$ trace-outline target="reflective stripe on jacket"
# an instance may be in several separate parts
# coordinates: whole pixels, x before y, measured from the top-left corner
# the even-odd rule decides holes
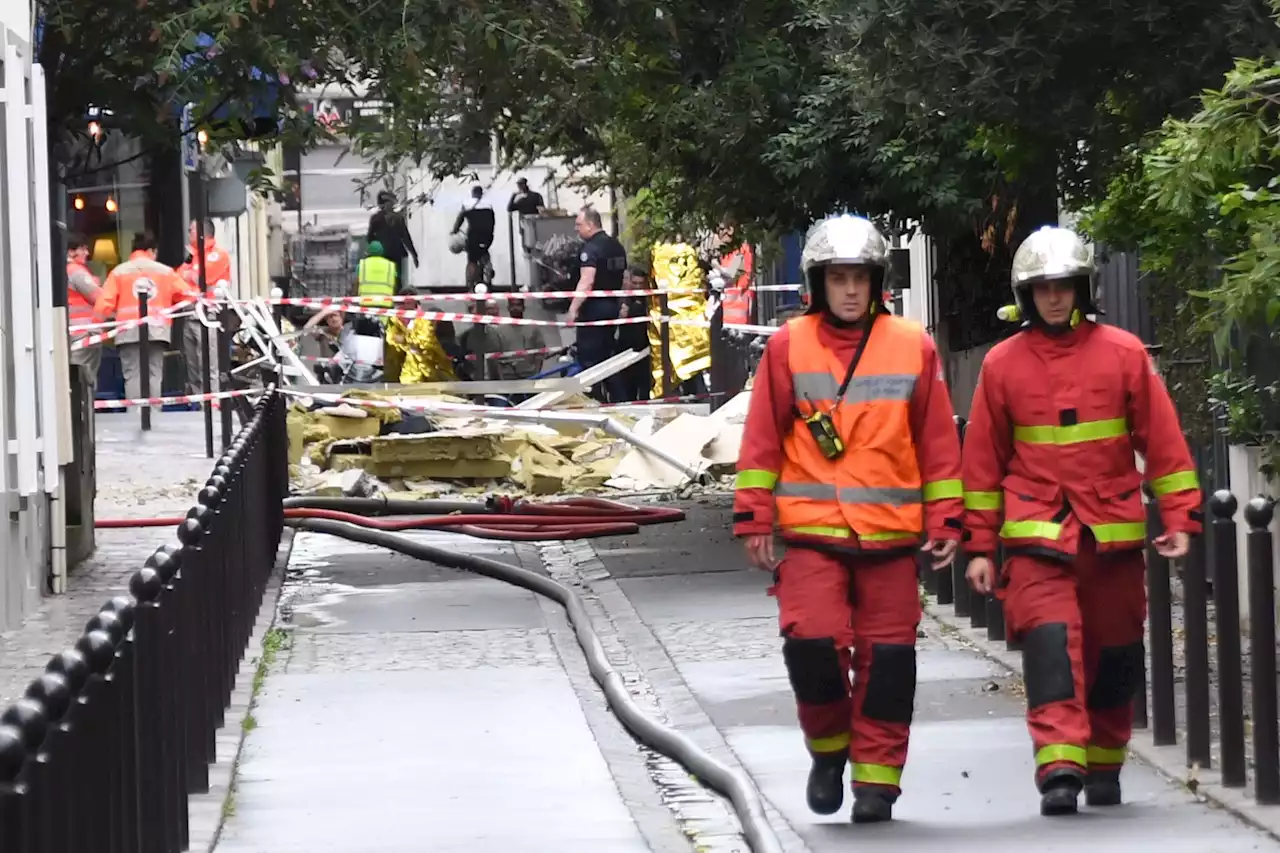
[[[362,296],[381,297],[390,297],[394,295],[396,276],[396,265],[391,261],[383,257],[371,256],[360,260],[357,272],[358,294]],[[391,299],[376,299],[366,303],[374,307],[391,307],[393,303]]]
[[[1174,406],[1142,343],[1134,336],[1115,327],[1085,322],[1067,334],[1051,336],[1037,330],[1023,331],[993,348],[984,360],[973,402],[964,446],[965,517],[969,552],[991,554],[999,537],[1009,549],[1075,555],[1083,526],[1093,534],[1100,552],[1142,548],[1147,537],[1141,475],[1135,465],[1135,450],[1145,457],[1146,476],[1160,505],[1163,524],[1168,531],[1198,532],[1201,523],[1199,482]]]
[[[778,525],[782,532],[849,540],[855,533],[861,542],[913,542],[923,531],[922,480],[909,418],[909,402],[921,369],[920,326],[893,316],[879,316],[843,400],[834,399],[848,367],[817,341],[819,317],[811,315],[793,319],[788,358],[792,376],[795,409],[802,419],[821,409],[830,415],[846,449],[841,457],[831,461],[823,455],[808,428],[799,419],[783,443],[784,459],[774,490]]]

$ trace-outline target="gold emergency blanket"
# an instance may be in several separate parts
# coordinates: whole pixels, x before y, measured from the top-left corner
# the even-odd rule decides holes
[[[655,244],[652,252],[653,280],[656,288],[679,290],[697,289],[694,293],[668,294],[668,310],[673,319],[706,322],[705,275],[699,266],[694,247],[685,243]],[[675,378],[674,385],[687,380],[711,367],[709,328],[674,323],[670,327],[670,358]],[[653,383],[652,393],[655,398],[663,395],[661,315],[661,303],[659,295],[650,298],[650,316],[655,319],[648,325]]]
[[[402,318],[390,317],[385,332],[387,345],[404,354],[404,361],[400,371],[399,382],[406,384],[435,381],[457,381],[451,361],[436,336],[434,322],[420,318],[409,321],[407,328]]]

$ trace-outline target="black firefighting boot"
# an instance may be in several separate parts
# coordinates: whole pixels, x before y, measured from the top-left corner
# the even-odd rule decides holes
[[[1121,804],[1122,796],[1120,781],[1120,774],[1118,770],[1090,772],[1085,780],[1085,797],[1087,806],[1100,807],[1115,806]]]
[[[833,814],[840,809],[843,803],[844,773],[847,757],[845,752],[833,754],[812,754],[813,761],[807,782],[806,795],[808,806],[813,812],[823,815]]]
[[[1046,816],[1059,816],[1077,813],[1079,794],[1083,786],[1083,773],[1069,767],[1049,771],[1040,783],[1041,799],[1041,815]]]
[[[854,789],[854,804],[852,812],[852,822],[856,824],[885,822],[892,820],[892,810],[896,796],[889,790],[873,786],[859,786]]]

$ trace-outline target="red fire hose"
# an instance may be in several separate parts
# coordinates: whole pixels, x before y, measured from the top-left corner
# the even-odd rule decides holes
[[[555,502],[531,503],[500,497],[485,503],[449,503],[449,514],[383,519],[368,517],[372,515],[413,515],[436,508],[437,502],[347,498],[292,499],[285,502],[284,516],[291,519],[310,518],[347,522],[385,531],[436,529],[482,538],[515,541],[538,541],[584,539],[636,533],[640,525],[681,521],[685,513],[680,509],[635,507],[599,498],[573,498]],[[94,527],[108,529],[176,526],[184,522],[182,517],[133,519],[99,519]]]

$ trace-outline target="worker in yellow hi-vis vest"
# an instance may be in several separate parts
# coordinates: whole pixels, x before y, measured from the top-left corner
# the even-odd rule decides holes
[[[362,307],[391,308],[394,304],[392,298],[395,294],[397,277],[396,264],[385,256],[382,244],[376,240],[368,244],[366,255],[359,263],[357,269],[357,294],[364,298],[361,303]],[[365,315],[356,322],[357,333],[382,336],[384,340],[383,372],[385,381],[398,381],[400,366],[403,360],[400,352],[385,344],[386,319]]]
[[[362,304],[373,307],[390,308],[393,303],[390,297],[394,296],[397,273],[395,263],[385,257],[382,244],[376,240],[368,244],[366,257],[360,261],[357,270],[357,294],[362,297],[385,297],[383,298],[362,300]]]

